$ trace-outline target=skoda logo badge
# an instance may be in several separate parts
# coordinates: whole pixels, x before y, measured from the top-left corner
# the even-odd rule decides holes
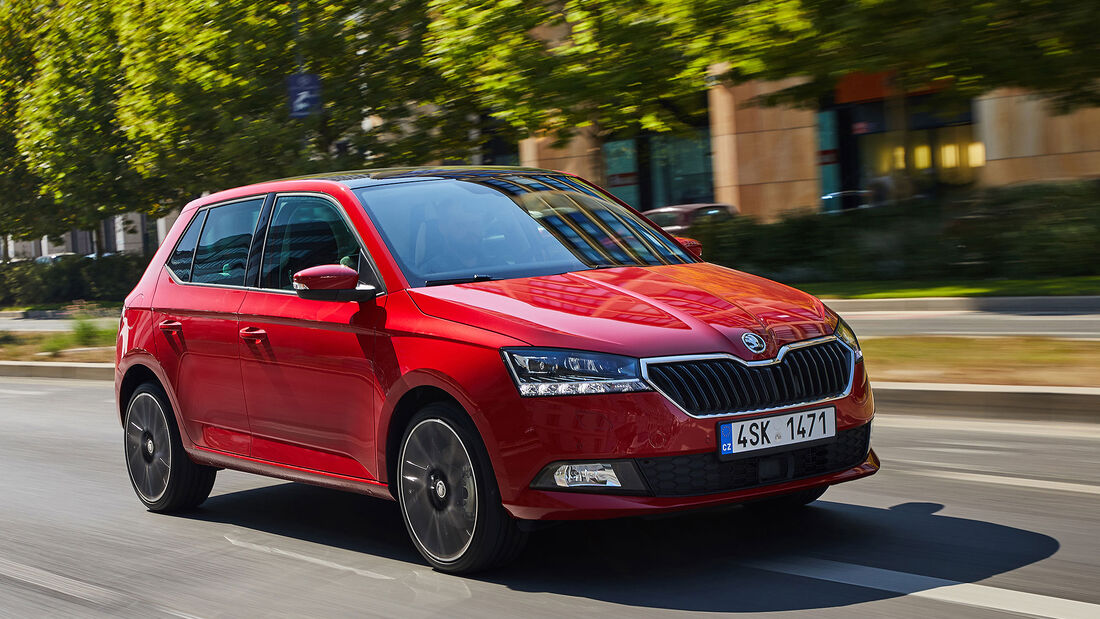
[[[760,353],[764,351],[766,347],[766,343],[764,339],[754,333],[748,332],[750,333],[744,333],[741,338],[744,344],[751,353]]]

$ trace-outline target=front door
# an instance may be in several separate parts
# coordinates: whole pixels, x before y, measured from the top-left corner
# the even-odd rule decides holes
[[[310,195],[278,195],[273,208],[262,257],[259,288],[248,292],[240,309],[241,361],[253,441],[252,457],[309,469],[364,479],[376,479],[374,400],[377,388],[372,361],[375,326],[383,317],[384,297],[366,303],[313,301],[299,298],[292,289],[292,274],[308,267],[339,263],[359,270],[365,283],[375,284],[375,278],[361,244],[338,203],[324,196]]]
[[[153,300],[155,343],[158,356],[176,395],[184,430],[193,443],[205,448],[246,455],[250,452],[249,426],[239,359],[237,313],[245,297],[244,280],[250,246],[264,201],[262,197],[202,209],[193,217],[160,277]]]

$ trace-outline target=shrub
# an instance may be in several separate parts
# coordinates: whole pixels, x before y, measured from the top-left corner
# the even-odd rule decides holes
[[[121,302],[129,291],[136,285],[148,263],[148,257],[128,255],[115,255],[92,259],[76,256],[66,257],[49,264],[40,264],[30,261],[4,264],[0,264],[0,306],[29,306],[45,304],[65,303],[77,299],[106,302]]]
[[[688,235],[701,240],[708,261],[791,282],[891,279],[1050,277],[1100,274],[1100,181],[979,189],[934,200],[920,199],[900,204],[828,214],[798,214],[767,225],[742,216],[726,223],[693,229]]]

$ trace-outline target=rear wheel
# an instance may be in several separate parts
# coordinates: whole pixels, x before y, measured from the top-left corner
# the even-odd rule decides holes
[[[158,384],[149,382],[141,385],[135,390],[128,404],[125,417],[124,446],[126,463],[132,485],[139,499],[152,512],[168,512],[193,508],[205,501],[213,486],[216,474],[216,468],[195,464],[185,452],[167,395]]]
[[[418,551],[436,569],[450,573],[468,573],[489,568],[511,560],[523,549],[527,535],[518,529],[516,521],[503,508],[489,459],[475,428],[462,411],[452,404],[439,402],[427,405],[411,420],[403,437],[397,465],[397,494],[405,524]]]
[[[827,485],[820,486],[776,497],[746,503],[745,507],[751,510],[771,514],[779,514],[794,511],[809,504],[821,497],[827,489]]]

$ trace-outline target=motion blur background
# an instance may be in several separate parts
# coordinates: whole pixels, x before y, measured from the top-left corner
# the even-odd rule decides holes
[[[0,0],[0,260],[0,307],[62,304],[77,299],[117,303],[136,279],[185,202],[206,193],[250,182],[320,171],[401,165],[518,164],[565,170],[592,179],[642,211],[673,205],[718,203],[732,206],[688,222],[708,259],[832,295],[889,294],[895,289],[962,287],[973,293],[1100,293],[1100,81],[1100,12],[1089,0],[993,0],[982,2],[882,0],[605,0],[530,2],[443,0],[344,1],[84,0]]]

